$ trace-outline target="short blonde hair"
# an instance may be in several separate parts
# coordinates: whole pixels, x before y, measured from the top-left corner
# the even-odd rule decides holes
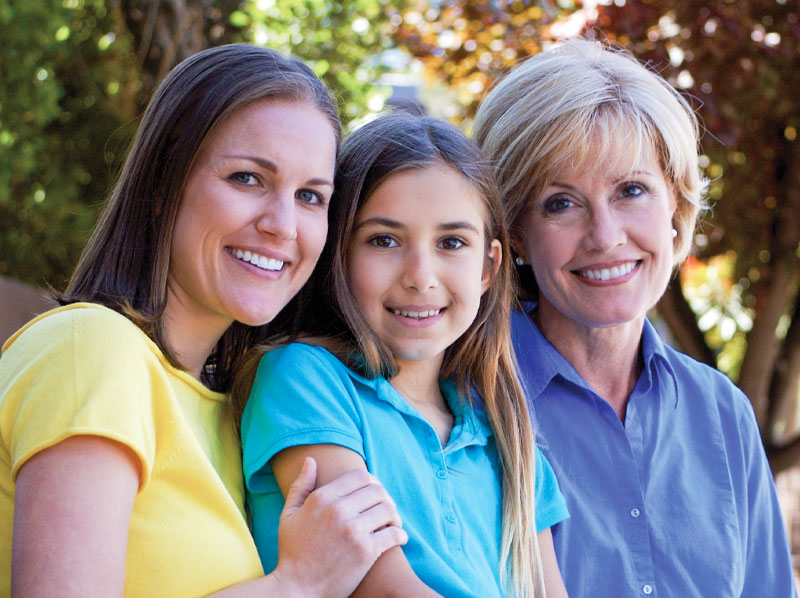
[[[514,240],[519,240],[518,220],[533,200],[560,175],[580,169],[591,170],[624,141],[633,158],[652,147],[675,194],[676,206],[673,225],[677,232],[675,240],[675,266],[688,256],[699,212],[706,207],[703,196],[708,183],[701,175],[698,163],[699,126],[696,116],[685,98],[658,74],[647,68],[626,51],[600,41],[572,40],[534,56],[519,64],[495,86],[480,105],[474,124],[475,139],[493,163]]]

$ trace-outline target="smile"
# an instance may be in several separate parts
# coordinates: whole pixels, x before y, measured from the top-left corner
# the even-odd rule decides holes
[[[609,268],[605,268],[594,270],[579,270],[573,271],[580,276],[592,280],[607,281],[623,277],[630,273],[637,265],[638,261],[633,261]]]
[[[437,309],[422,311],[410,311],[394,309],[389,309],[396,315],[420,320],[438,315],[443,309]]]
[[[284,265],[283,261],[267,257],[250,251],[237,249],[232,249],[231,252],[234,257],[240,260],[251,264],[261,269],[271,271],[278,271],[282,269]]]

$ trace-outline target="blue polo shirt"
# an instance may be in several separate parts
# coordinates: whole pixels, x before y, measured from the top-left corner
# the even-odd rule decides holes
[[[502,508],[501,471],[493,434],[485,414],[460,401],[453,383],[445,380],[440,386],[456,420],[447,445],[443,448],[435,430],[383,377],[368,379],[347,368],[324,348],[297,343],[270,351],[262,358],[242,422],[243,460],[248,503],[255,540],[266,572],[273,570],[277,563],[277,526],[284,500],[268,461],[280,451],[291,446],[328,443],[346,447],[359,454],[394,499],[410,541],[402,548],[414,572],[430,587],[447,598],[472,597],[490,598],[504,596],[499,570]],[[536,522],[538,530],[545,529],[568,516],[550,466],[537,449],[536,472]]]
[[[540,442],[556,473],[571,516],[551,529],[557,557],[569,596],[611,598],[699,597],[786,598],[796,596],[789,547],[772,477],[760,439],[752,408],[746,396],[722,374],[666,346],[646,320],[640,345],[644,367],[629,400],[624,424],[605,400],[599,397],[555,348],[541,334],[527,313],[515,312],[512,317],[514,342],[523,377],[531,398]]]

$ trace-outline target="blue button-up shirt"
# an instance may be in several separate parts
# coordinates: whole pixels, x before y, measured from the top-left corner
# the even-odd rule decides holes
[[[705,598],[730,597],[779,598],[797,596],[787,538],[773,482],[751,406],[746,396],[718,371],[697,362],[665,345],[649,322],[645,322],[642,339],[643,370],[628,401],[625,422],[621,421],[610,404],[600,397],[544,337],[527,314],[517,311],[512,317],[514,340],[523,380],[532,402],[538,439],[555,472],[571,516],[552,528],[555,551],[570,597]]]

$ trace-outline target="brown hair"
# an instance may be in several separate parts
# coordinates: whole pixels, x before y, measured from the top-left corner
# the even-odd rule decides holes
[[[99,303],[125,314],[147,333],[176,367],[181,367],[167,341],[162,316],[166,300],[166,285],[173,230],[187,176],[203,144],[215,127],[241,107],[258,100],[277,99],[311,103],[329,119],[339,144],[340,126],[335,106],[326,88],[310,69],[297,59],[285,57],[272,50],[244,44],[232,44],[209,49],[192,56],[173,69],[156,90],[144,114],[121,173],[65,291],[58,299],[63,304],[84,301]],[[205,382],[216,391],[230,390],[234,367],[240,356],[266,333],[266,327],[249,327],[236,322],[226,331],[209,358],[204,371]]]
[[[466,332],[446,350],[440,376],[454,380],[464,400],[471,400],[473,389],[480,395],[493,428],[503,468],[503,530],[501,574],[505,578],[506,562],[511,561],[513,595],[521,597],[544,595],[534,517],[534,439],[525,398],[516,375],[516,364],[510,340],[509,312],[512,293],[512,270],[507,230],[498,190],[489,166],[475,144],[453,125],[437,119],[393,112],[367,124],[348,137],[342,145],[329,212],[328,239],[322,257],[306,288],[298,295],[299,309],[282,321],[284,337],[275,344],[298,339],[325,346],[350,367],[371,376],[382,375],[390,379],[397,370],[392,353],[369,327],[350,289],[347,256],[359,210],[382,182],[395,173],[445,164],[471,183],[484,201],[486,217],[485,230],[487,255],[492,239],[500,240],[503,256],[488,290],[482,295],[477,316]],[[233,389],[233,402],[241,414],[256,368],[259,355],[254,356]]]

